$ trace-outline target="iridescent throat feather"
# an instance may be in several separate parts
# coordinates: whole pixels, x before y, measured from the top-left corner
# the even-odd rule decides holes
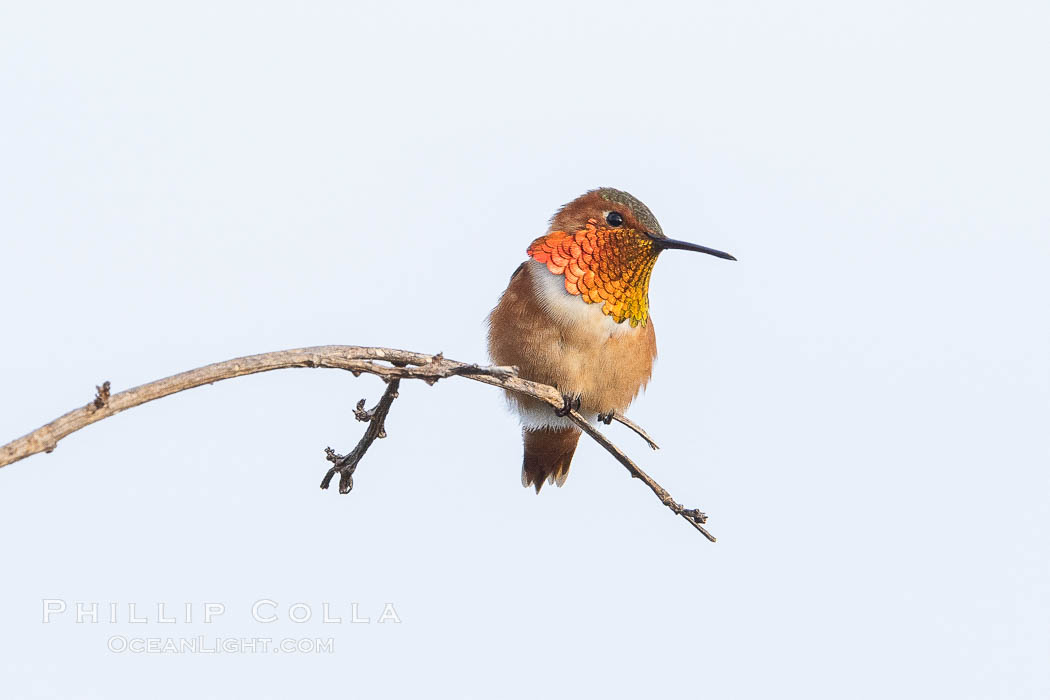
[[[571,294],[579,296],[587,303],[601,303],[603,312],[617,323],[628,321],[632,327],[645,324],[648,318],[648,287],[652,270],[659,252],[650,238],[631,229],[598,227],[598,220],[591,218],[585,227],[574,232],[553,231],[535,240],[526,251],[532,259],[545,264],[551,273],[564,276],[565,289]]]

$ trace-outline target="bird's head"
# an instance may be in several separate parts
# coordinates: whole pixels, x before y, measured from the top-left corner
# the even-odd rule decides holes
[[[670,249],[692,250],[735,261],[733,255],[699,245],[665,237],[658,221],[646,205],[628,193],[611,188],[600,188],[586,193],[561,208],[552,219],[548,232],[530,244],[527,253],[532,259],[545,264],[552,274],[564,276],[566,291],[588,303],[599,303],[604,313],[618,323],[628,321],[631,326],[644,325],[648,318],[648,287],[652,269],[660,252]]]

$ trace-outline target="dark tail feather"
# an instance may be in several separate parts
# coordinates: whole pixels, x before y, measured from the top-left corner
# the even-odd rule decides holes
[[[556,429],[524,430],[524,455],[522,473],[522,484],[526,487],[534,484],[537,494],[545,481],[562,486],[567,478],[572,458],[581,433],[578,429],[571,428]]]

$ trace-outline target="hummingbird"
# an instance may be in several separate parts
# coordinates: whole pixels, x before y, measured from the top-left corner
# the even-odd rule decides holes
[[[587,419],[610,423],[616,411],[624,411],[650,380],[657,349],[648,296],[651,273],[660,252],[671,249],[695,251],[734,261],[733,255],[700,245],[668,238],[650,209],[632,194],[613,188],[599,188],[585,193],[557,210],[546,232],[527,247],[527,259],[512,273],[508,286],[487,319],[489,356],[495,364],[517,366],[522,378],[554,386],[563,396],[564,406],[556,411],[534,398],[507,392],[508,399],[521,418],[524,446],[521,480],[524,487],[534,486],[538,494],[544,482],[564,485],[581,432],[566,416],[575,408]]]

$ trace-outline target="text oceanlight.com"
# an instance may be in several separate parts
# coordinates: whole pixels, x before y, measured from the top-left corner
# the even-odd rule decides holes
[[[107,641],[108,651],[115,653],[148,654],[254,654],[283,653],[287,654],[334,653],[334,639],[330,637],[326,638],[285,638],[276,640],[272,638],[258,637],[239,638],[235,637],[207,637],[203,635],[192,637],[130,637],[122,635],[112,635]]]

